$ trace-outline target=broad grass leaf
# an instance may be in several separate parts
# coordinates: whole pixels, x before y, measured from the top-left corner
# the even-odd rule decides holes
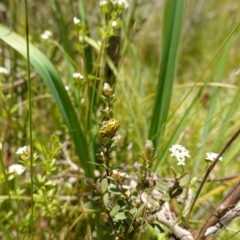
[[[86,137],[83,132],[83,130],[79,122],[75,111],[68,95],[61,79],[56,69],[50,60],[38,49],[32,44],[30,44],[30,63],[40,75],[45,83],[48,87],[59,108],[60,111],[67,126],[72,139],[76,147],[76,151],[78,155],[82,166],[85,171],[86,175],[90,177],[93,174],[92,167],[93,166],[86,162],[89,161],[90,156],[87,145]],[[9,45],[18,52],[24,57],[27,58],[27,54],[26,43],[25,39],[8,28],[0,24],[0,39]]]

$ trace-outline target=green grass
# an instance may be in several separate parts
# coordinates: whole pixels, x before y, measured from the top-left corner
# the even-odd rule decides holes
[[[10,71],[9,75],[0,75],[1,103],[0,116],[2,152],[1,157],[2,168],[0,194],[3,198],[0,231],[7,239],[22,239],[28,236],[27,227],[29,200],[19,199],[13,196],[30,196],[30,188],[22,183],[27,179],[27,175],[19,176],[20,182],[8,180],[8,166],[19,162],[19,157],[14,154],[18,148],[29,144],[29,131],[33,133],[33,149],[40,156],[34,166],[34,199],[36,206],[34,213],[34,232],[40,236],[36,239],[48,239],[47,234],[58,240],[61,234],[71,233],[70,239],[75,239],[80,233],[84,237],[90,237],[93,232],[93,226],[103,220],[98,215],[92,214],[84,207],[89,189],[84,185],[84,177],[94,178],[94,170],[103,170],[99,165],[99,160],[96,156],[102,149],[97,136],[99,125],[103,120],[101,113],[104,107],[101,97],[103,83],[107,81],[104,77],[105,64],[112,69],[116,81],[115,86],[116,100],[113,105],[113,116],[119,121],[121,126],[116,135],[118,148],[112,156],[111,168],[120,167],[134,175],[133,163],[137,162],[144,163],[137,155],[144,151],[144,145],[147,139],[153,140],[157,157],[150,168],[161,177],[174,177],[171,165],[177,174],[183,174],[174,157],[170,157],[169,149],[174,142],[183,145],[190,151],[191,158],[187,159],[184,168],[189,174],[190,178],[202,178],[206,170],[204,159],[206,152],[220,152],[239,126],[240,112],[239,57],[238,50],[240,31],[239,3],[226,0],[220,2],[216,0],[192,2],[183,0],[173,1],[142,1],[132,0],[128,9],[121,14],[121,30],[116,31],[120,38],[118,66],[106,53],[107,42],[110,34],[106,19],[110,17],[102,14],[97,1],[52,0],[48,2],[29,1],[30,41],[31,89],[26,85],[27,73],[27,54],[23,4],[12,7],[13,2],[5,3],[7,18],[1,18],[0,31],[1,54],[0,65],[7,67]],[[224,160],[216,166],[211,175],[212,179],[223,176],[227,176],[239,173],[239,139],[234,142],[223,156]],[[196,215],[202,208],[197,202],[190,220],[190,227],[197,230],[211,209],[223,198],[225,191],[211,196],[198,223],[193,223]],[[229,239],[239,239],[237,222],[236,220],[216,238],[222,238],[237,234]],[[50,137],[53,133],[57,133],[60,142],[72,146],[57,154],[50,154],[51,150],[57,149]],[[226,183],[222,181],[206,183],[200,196],[201,199],[214,189]],[[83,73],[85,80],[80,88],[76,88],[73,72]],[[28,119],[29,107],[28,90],[32,95],[32,129],[30,129]],[[51,215],[38,215],[36,208],[41,209],[41,203],[53,211]],[[49,41],[42,40],[39,35],[46,29],[52,30],[53,35]],[[74,26],[72,19],[76,16],[81,20],[81,27]],[[67,159],[78,167],[77,171],[70,169]],[[57,186],[53,186],[47,181],[59,179]],[[173,205],[178,213],[183,209],[173,201]],[[60,200],[67,196],[78,200],[69,201]],[[199,185],[195,183],[190,188],[195,192]],[[49,172],[42,170],[43,165],[48,167]],[[44,233],[38,227],[45,224]],[[51,163],[49,155],[57,160]],[[77,182],[71,183],[73,177]],[[69,86],[68,92],[64,86]],[[23,219],[19,224],[17,219]]]
[[[30,61],[47,85],[56,101],[59,108],[65,121],[76,147],[82,165],[86,171],[87,176],[92,176],[91,165],[87,164],[87,160],[89,159],[89,155],[86,142],[86,135],[85,137],[80,124],[78,120],[74,109],[65,89],[60,77],[57,72],[54,66],[44,54],[32,45],[30,47]],[[8,43],[12,47],[16,49],[26,58],[26,47],[24,39],[19,36],[3,26],[1,26],[1,39]]]

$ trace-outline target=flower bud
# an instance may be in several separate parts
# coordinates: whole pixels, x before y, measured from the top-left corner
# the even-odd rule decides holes
[[[121,175],[120,175],[119,171],[118,171],[114,169],[112,172],[113,177],[118,181],[121,179]]]
[[[113,94],[113,90],[109,84],[108,83],[104,83],[103,90],[104,94],[107,95],[111,96]]]
[[[142,202],[141,201],[139,198],[135,198],[134,201],[135,206],[138,207],[140,206]]]
[[[145,153],[149,161],[153,156],[154,152],[153,142],[151,140],[147,140],[145,144]]]

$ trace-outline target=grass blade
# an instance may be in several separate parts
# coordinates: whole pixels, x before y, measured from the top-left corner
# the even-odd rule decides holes
[[[217,87],[213,89],[212,93],[212,97],[208,110],[201,139],[200,144],[202,146],[198,153],[198,155],[195,161],[194,168],[193,172],[197,171],[198,168],[201,163],[202,159],[204,159],[204,155],[206,143],[210,133],[210,130],[213,124],[214,117],[214,113],[217,107],[217,100],[219,97],[219,93],[220,89],[221,88]],[[216,67],[215,70],[216,73],[215,82],[222,82],[223,80],[227,62],[229,50],[230,49],[230,45],[229,43],[222,57]]]
[[[68,33],[66,24],[64,20],[65,19],[63,14],[59,5],[59,1],[53,0],[51,0],[51,3],[54,14],[58,27],[59,32],[59,36],[60,36],[63,47],[67,54],[72,58],[73,54],[72,52],[73,52],[71,48],[72,45],[69,39],[68,38]]]
[[[1,221],[0,222],[0,228],[1,230],[4,234],[7,240],[13,240],[13,239],[10,233],[7,228],[3,225]]]
[[[48,87],[52,94],[60,110],[64,120],[69,130],[71,136],[76,148],[77,153],[80,159],[81,164],[87,176],[92,176],[92,166],[86,162],[90,160],[88,151],[87,142],[82,130],[75,111],[67,93],[59,75],[58,74],[55,68],[48,58],[39,50],[31,44],[30,47],[30,57],[31,63],[42,78]],[[26,47],[25,40],[20,36],[4,26],[0,24],[0,38],[26,58]]]
[[[163,132],[163,127],[166,121],[171,97],[172,88],[173,84],[177,60],[177,56],[181,29],[182,23],[184,0],[180,0],[178,1],[167,1],[165,5],[163,32],[162,55],[161,59],[160,70],[158,78],[158,84],[156,92],[156,96],[151,119],[151,123],[149,135],[149,138],[153,140],[155,146],[158,146],[161,136]],[[158,133],[161,132],[161,134]]]

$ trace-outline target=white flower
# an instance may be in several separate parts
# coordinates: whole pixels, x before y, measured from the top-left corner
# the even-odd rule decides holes
[[[217,158],[219,154],[217,153],[206,153],[206,157],[205,160],[208,161],[212,162],[213,161]],[[221,157],[217,160],[221,161],[224,159]]]
[[[8,75],[9,73],[7,69],[3,67],[0,67],[0,74]]]
[[[84,76],[80,73],[73,73],[73,78],[76,79],[84,79]]]
[[[106,0],[100,0],[99,4],[100,6],[104,6],[108,4],[108,1]]]
[[[117,4],[119,6],[123,6],[124,8],[125,9],[129,7],[129,5],[127,1],[128,0],[111,0],[111,1],[113,5]]]
[[[15,174],[20,175],[25,171],[25,167],[23,165],[19,164],[14,164],[10,166],[9,167],[9,173],[17,173]]]
[[[117,25],[117,21],[112,21],[112,27],[116,27]]]
[[[76,17],[74,17],[73,20],[74,24],[77,25],[80,23],[80,19],[79,19]]]
[[[41,38],[45,40],[49,39],[52,35],[52,32],[48,30],[45,30],[40,36]]]
[[[26,153],[27,151],[28,153],[28,149],[29,150],[27,146],[26,146],[19,148],[16,152],[16,154],[21,155]]]
[[[178,165],[185,165],[185,158],[188,157],[188,158],[190,157],[189,152],[184,146],[178,144],[174,144],[169,150],[171,153],[170,157],[171,156],[175,156],[178,161]]]
[[[65,85],[65,90],[68,91],[70,90],[70,87]]]

